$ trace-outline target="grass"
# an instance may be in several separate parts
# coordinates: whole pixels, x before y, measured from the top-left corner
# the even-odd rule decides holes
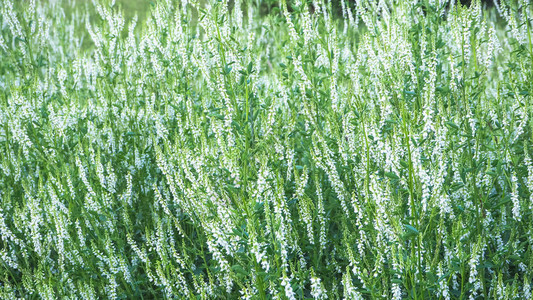
[[[319,1],[193,1],[115,2],[107,1],[3,1],[0,9],[0,298],[56,298],[303,299],[531,299],[533,263],[533,184],[531,102],[533,79],[532,7],[528,1],[504,1],[492,9],[483,9],[479,0],[466,7],[450,1]]]

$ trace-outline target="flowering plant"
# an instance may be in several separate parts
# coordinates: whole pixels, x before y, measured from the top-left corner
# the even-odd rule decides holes
[[[113,0],[0,1],[0,6],[0,298],[71,298],[323,299],[409,298],[420,299],[530,299],[533,271],[533,166],[531,159],[533,71],[532,4],[524,0],[497,1],[492,9],[475,0],[467,7],[453,0],[305,1],[218,0],[154,0],[145,15],[127,12]]]

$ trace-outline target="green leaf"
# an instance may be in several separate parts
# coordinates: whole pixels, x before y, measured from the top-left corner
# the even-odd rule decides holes
[[[247,70],[248,74],[251,74],[253,70],[253,66],[252,62],[250,62],[247,67]]]
[[[414,227],[408,224],[404,224],[405,229],[406,227],[407,232],[412,234],[417,235],[419,234],[419,231]]]
[[[464,183],[460,182],[455,182],[457,183],[453,183],[450,187],[450,191],[453,192],[454,192],[464,187],[465,186]]]
[[[400,165],[405,168],[408,168],[409,166],[409,165],[406,161],[402,160],[400,160]]]
[[[458,125],[451,121],[448,121],[444,123],[449,127],[454,129],[458,130],[461,128]]]
[[[395,278],[391,280],[391,283],[402,284],[403,284],[403,281],[400,279]]]
[[[392,172],[386,172],[385,175],[386,176],[391,179],[396,180],[400,179],[400,178],[396,173]]]
[[[230,73],[232,69],[232,67],[230,66],[226,66],[224,69],[224,71],[226,75],[230,74]]]

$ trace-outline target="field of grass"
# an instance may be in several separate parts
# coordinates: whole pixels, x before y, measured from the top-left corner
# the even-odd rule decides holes
[[[533,277],[533,103],[533,5],[527,0],[502,0],[489,10],[475,0],[468,7],[446,0],[269,1],[251,0],[119,2],[108,0],[80,1],[67,0],[29,1],[0,0],[0,299],[532,299]]]

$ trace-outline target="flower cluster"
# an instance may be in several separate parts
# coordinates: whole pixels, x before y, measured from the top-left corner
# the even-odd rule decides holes
[[[132,13],[130,1],[22,1],[0,0],[0,298],[56,298],[301,299],[428,299],[531,299],[533,271],[533,167],[532,158],[533,5],[525,0],[495,1],[495,8],[485,7],[480,0],[472,0],[469,6],[446,0],[415,1],[243,0],[158,0]]]

